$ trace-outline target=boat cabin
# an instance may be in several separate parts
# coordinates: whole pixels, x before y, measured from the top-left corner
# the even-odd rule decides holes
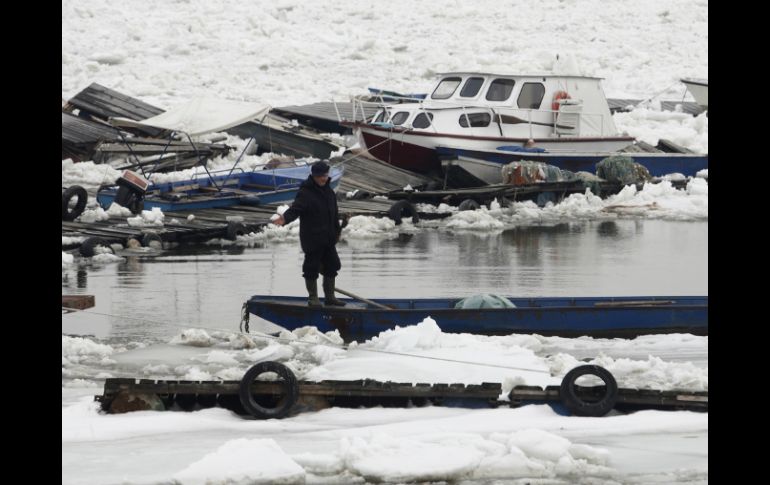
[[[509,75],[473,72],[451,72],[440,75],[424,100],[385,105],[378,111],[371,122],[376,125],[439,133],[457,133],[475,136],[518,137],[532,138],[559,137],[614,136],[617,131],[599,78],[580,76],[548,75]]]

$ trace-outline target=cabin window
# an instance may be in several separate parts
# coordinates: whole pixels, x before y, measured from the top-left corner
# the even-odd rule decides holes
[[[402,112],[404,111],[395,113],[391,119],[391,123],[394,125],[401,125],[406,121],[409,116],[409,112]]]
[[[434,91],[431,97],[434,99],[446,99],[450,98],[456,89],[459,85],[461,81],[461,77],[450,77],[442,80]]]
[[[514,80],[498,78],[492,81],[486,95],[486,99],[490,101],[506,101],[511,95],[515,82]]]
[[[473,97],[477,95],[485,79],[481,77],[469,77],[466,81],[460,93],[460,97]]]
[[[386,112],[383,110],[378,114],[372,122],[375,123],[383,122],[385,117]]]
[[[545,88],[543,84],[539,83],[524,83],[519,94],[517,102],[519,108],[526,109],[539,109],[545,93]]]
[[[461,127],[485,127],[490,125],[491,119],[490,114],[486,113],[471,113],[467,115],[463,113],[459,119],[459,123]]]
[[[413,128],[417,128],[422,129],[430,127],[433,117],[433,113],[419,113],[415,118],[412,124]]]

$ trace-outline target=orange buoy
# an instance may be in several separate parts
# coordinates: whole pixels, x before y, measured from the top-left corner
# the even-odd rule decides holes
[[[560,103],[558,101],[562,99],[570,99],[571,97],[566,91],[560,90],[554,94],[552,105],[552,110],[554,111],[558,111],[560,107]]]

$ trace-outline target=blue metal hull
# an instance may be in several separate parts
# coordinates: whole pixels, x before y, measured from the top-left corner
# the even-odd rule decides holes
[[[473,159],[485,160],[503,165],[516,161],[526,160],[542,162],[573,172],[584,171],[596,173],[596,163],[610,156],[619,155],[628,156],[648,169],[651,175],[660,176],[672,173],[681,173],[686,176],[695,176],[698,171],[708,168],[708,155],[669,153],[606,152],[575,152],[571,153],[535,152],[509,152],[504,150],[488,151],[471,150],[443,147],[437,147],[436,151],[440,157],[451,158],[461,156]]]
[[[251,172],[238,172],[228,175],[216,175],[212,177],[214,184],[209,177],[149,185],[144,201],[144,210],[158,208],[162,211],[183,211],[227,207],[241,204],[256,205],[289,202],[294,199],[302,182],[306,180],[310,172],[310,166]],[[106,209],[112,204],[117,194],[117,188],[101,189],[97,194],[97,202]],[[332,168],[330,184],[334,190],[338,186],[344,171],[342,169]],[[174,193],[182,196],[177,200],[169,200],[168,193]],[[222,187],[222,191],[211,191],[217,186]],[[185,188],[195,184],[195,189]]]
[[[515,333],[536,334],[551,336],[633,337],[646,334],[679,333],[708,334],[708,296],[602,297],[507,298],[518,308],[453,309],[458,299],[378,299],[373,301],[396,308],[385,310],[349,299],[342,299],[347,303],[346,307],[310,308],[305,297],[267,296],[257,295],[248,300],[249,313],[290,330],[306,326],[314,326],[323,332],[338,330],[345,341],[366,340],[396,326],[414,325],[429,317],[433,318],[444,332],[492,335],[506,335]]]

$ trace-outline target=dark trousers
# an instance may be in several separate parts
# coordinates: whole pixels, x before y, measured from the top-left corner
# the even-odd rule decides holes
[[[317,279],[320,273],[328,277],[336,277],[341,267],[341,263],[334,244],[327,246],[315,247],[309,251],[305,251],[305,256],[302,268],[303,272],[303,277],[309,279]]]

